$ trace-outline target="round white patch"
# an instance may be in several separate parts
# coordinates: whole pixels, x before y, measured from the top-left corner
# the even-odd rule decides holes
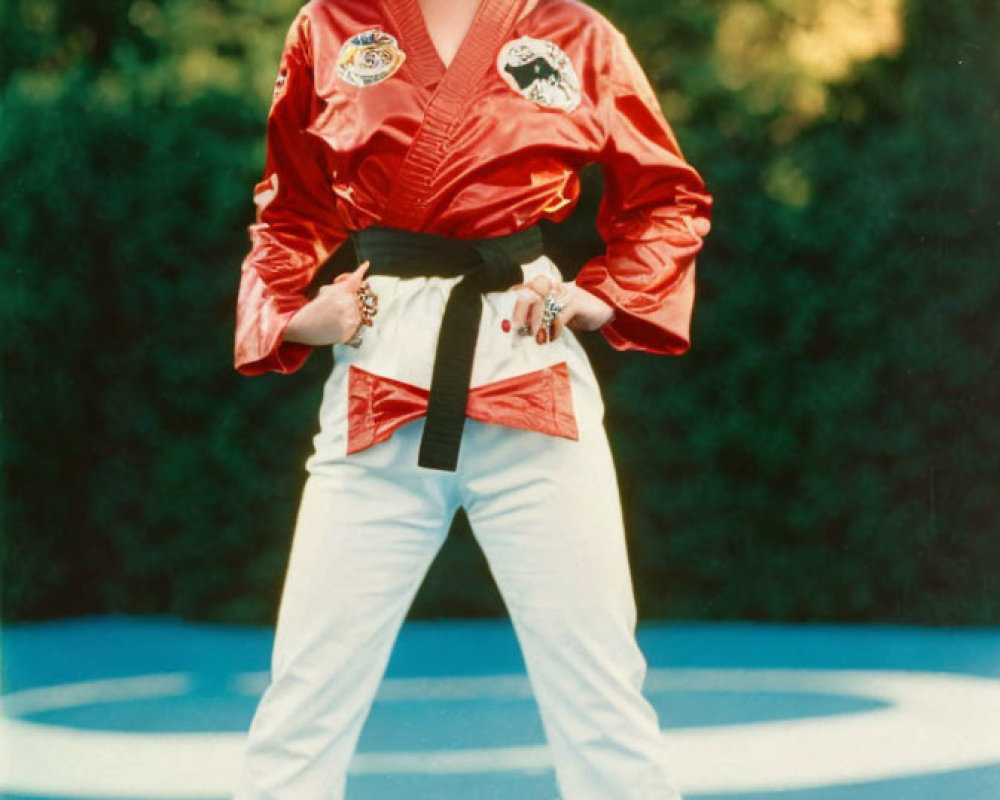
[[[353,86],[362,87],[381,82],[389,78],[398,70],[405,60],[405,53],[399,48],[395,37],[377,29],[371,29],[357,34],[344,42],[339,53],[336,70],[339,77]]]
[[[505,44],[497,58],[497,70],[508,85],[524,97],[539,105],[571,112],[579,105],[581,97],[580,81],[572,64],[565,52],[553,42],[529,37],[522,37]]]

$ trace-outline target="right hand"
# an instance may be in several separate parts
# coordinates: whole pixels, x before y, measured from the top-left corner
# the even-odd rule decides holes
[[[517,299],[512,313],[510,329],[516,331],[522,326],[527,326],[538,344],[544,344],[558,338],[565,327],[578,331],[592,331],[611,321],[615,315],[614,309],[601,299],[573,283],[563,283],[542,275],[537,275],[526,283],[511,287],[517,292]],[[544,298],[550,295],[556,297],[562,305],[562,310],[555,316],[550,331],[541,327]]]
[[[300,309],[292,318],[285,329],[283,340],[316,346],[344,343],[351,339],[362,323],[362,318],[358,303],[358,291],[371,262],[365,260],[352,272],[338,275],[332,283],[322,286],[315,298]]]

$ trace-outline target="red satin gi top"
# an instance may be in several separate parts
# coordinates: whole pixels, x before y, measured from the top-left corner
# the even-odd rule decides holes
[[[602,164],[606,188],[596,221],[607,251],[583,265],[574,282],[614,306],[617,316],[600,330],[613,347],[676,355],[687,350],[694,293],[694,261],[709,227],[711,200],[698,173],[685,161],[656,96],[623,35],[599,12],[575,0],[484,0],[450,67],[444,66],[430,38],[417,0],[312,0],[300,10],[287,35],[268,119],[265,174],[255,188],[256,222],[248,227],[253,247],[243,262],[237,309],[235,365],[241,373],[291,372],[302,366],[312,347],[282,340],[285,325],[308,300],[304,293],[318,268],[353,232],[373,224],[466,238],[506,235],[545,218],[559,222],[569,215],[580,196],[579,169],[590,162]],[[472,389],[468,416],[504,423],[514,394],[553,383],[552,369],[543,374]],[[391,411],[379,434],[366,434],[364,447],[419,413],[422,389],[409,386],[415,405]],[[359,385],[381,380],[386,390],[407,393],[406,385],[392,387],[393,376],[358,375]],[[521,413],[508,424],[542,429]],[[575,434],[557,423],[550,433]]]

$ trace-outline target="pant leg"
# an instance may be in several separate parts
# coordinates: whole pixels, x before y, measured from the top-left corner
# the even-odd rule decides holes
[[[405,615],[428,568],[444,540],[455,506],[449,474],[417,469],[416,459],[422,420],[400,428],[390,440],[361,453],[324,462],[312,470],[303,492],[280,601],[271,667],[271,681],[259,703],[248,734],[240,779],[234,800],[339,800],[344,796],[347,769]]]
[[[641,693],[647,665],[635,639],[636,609],[628,562],[615,474],[602,423],[581,417],[579,442],[468,421],[460,466],[464,502],[475,535],[483,549],[512,618],[539,707],[563,800],[678,800],[681,796],[670,766],[670,756],[653,708]]]

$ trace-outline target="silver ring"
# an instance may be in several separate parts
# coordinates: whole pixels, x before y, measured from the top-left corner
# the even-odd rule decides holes
[[[558,302],[553,296],[550,295],[543,298],[542,326],[550,326],[555,318],[561,311],[565,307],[565,303]]]

